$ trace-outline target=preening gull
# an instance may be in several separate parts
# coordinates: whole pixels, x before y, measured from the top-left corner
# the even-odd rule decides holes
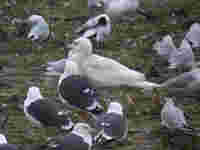
[[[33,86],[28,89],[27,96],[24,102],[24,112],[27,118],[36,125],[40,127],[43,126],[56,126],[61,128],[67,130],[71,129],[73,126],[73,124],[71,120],[67,114],[59,108],[58,104],[52,101],[48,100],[41,95],[40,90],[38,87]]]
[[[185,37],[186,38],[192,43],[192,48],[196,48],[200,47],[200,24],[199,23],[196,23],[192,24],[192,25],[189,30]]]
[[[6,138],[3,134],[0,134],[0,150],[17,150],[20,149],[16,146],[18,145],[12,144],[8,144],[8,142]]]
[[[99,103],[100,99],[96,92],[96,91],[90,84],[87,78],[83,77],[82,77],[79,75],[69,75],[59,80],[58,89],[59,96],[63,103],[67,103],[66,102],[74,108],[78,108],[85,111],[89,112],[95,115],[99,115],[100,114],[104,111],[103,106]]]
[[[173,98],[165,98],[166,102],[162,109],[161,114],[161,125],[162,125],[170,129],[179,129],[183,128],[182,129],[188,126],[187,122],[186,121],[184,115],[184,113],[180,108],[176,107],[172,99]]]
[[[170,35],[166,35],[162,40],[155,43],[153,47],[158,53],[161,56],[165,57],[168,61],[170,63],[169,68],[173,69],[182,66],[187,67],[192,68],[190,67],[194,67],[194,55],[190,44],[187,39],[183,39],[182,43],[181,44],[180,48],[176,48]]]
[[[111,21],[108,15],[104,14],[102,14],[95,17],[91,18],[84,24],[79,28],[75,31],[78,33],[82,33],[81,36],[86,38],[90,38],[94,37],[98,45],[102,45],[104,40],[108,39],[111,33]]]
[[[68,62],[67,60],[66,62],[65,69],[65,73],[69,72],[70,71],[71,72],[67,74],[75,74],[71,71],[73,71],[72,67],[74,66],[75,73],[77,73],[82,76],[87,77],[93,85],[93,86],[98,87],[116,87],[125,86],[141,88],[148,89],[148,90],[159,86],[158,84],[146,81],[144,74],[129,68],[112,59],[94,54],[93,55],[92,49],[92,45],[89,39],[81,37],[81,38],[74,40],[71,45],[68,46],[71,48],[71,52],[70,50],[68,56]],[[73,66],[72,66],[68,65],[69,61],[73,62]]]
[[[70,133],[63,138],[59,140],[57,139],[54,140],[56,141],[53,141],[53,144],[49,145],[56,150],[64,150],[68,149],[73,150],[91,150],[92,146],[92,134],[94,130],[87,124],[85,123],[76,123],[71,133]]]
[[[107,144],[110,142],[114,141],[118,141],[122,142],[127,138],[128,130],[128,126],[127,117],[125,111],[123,107],[119,102],[113,101],[114,102],[110,102],[107,112],[102,115],[96,119],[95,123],[95,127],[99,132],[95,137],[95,142],[101,144]]]
[[[33,41],[38,40],[42,41],[48,39],[50,33],[48,24],[47,24],[45,20],[42,16],[38,15],[33,15],[29,17],[26,21],[26,23],[28,23],[31,27],[30,32],[28,34],[28,39],[31,39]]]

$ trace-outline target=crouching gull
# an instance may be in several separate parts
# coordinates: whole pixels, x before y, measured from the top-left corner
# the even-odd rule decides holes
[[[73,41],[71,45],[67,46],[72,49],[69,52],[65,67],[65,73],[78,74],[82,76],[87,77],[93,85],[93,86],[98,87],[116,87],[125,86],[141,88],[148,89],[148,90],[159,86],[158,84],[146,81],[144,74],[136,71],[127,67],[112,59],[94,54],[93,54],[92,50],[92,45],[89,39],[81,37]],[[69,61],[73,62],[74,64],[72,67],[69,63]],[[73,69],[72,70],[73,67],[77,67]],[[72,72],[73,71],[74,69],[75,73]],[[70,70],[71,72],[68,72]]]
[[[95,142],[99,144],[106,144],[110,143],[114,141],[123,142],[126,140],[128,132],[128,126],[127,117],[125,111],[127,110],[124,110],[122,105],[118,102],[115,101],[111,102],[110,101],[107,112],[102,115],[99,117],[97,119],[94,124],[96,129],[100,132],[95,136]]]
[[[103,107],[100,103],[99,101],[99,97],[96,92],[96,91],[90,84],[87,78],[83,77],[82,77],[79,75],[69,75],[64,73],[61,77],[58,84],[58,88],[59,96],[60,98],[63,103],[67,103],[74,108],[78,108],[85,111],[89,112],[95,115],[99,115],[104,111]]]
[[[111,21],[108,15],[104,14],[100,14],[102,15],[99,15],[90,19],[84,24],[76,30],[76,32],[81,34],[82,37],[89,38],[94,38],[97,43],[98,48],[101,47],[103,47],[103,42],[107,39],[108,39],[111,33]]]
[[[194,56],[190,43],[187,39],[183,39],[182,44],[181,42],[180,48],[176,48],[176,47],[173,42],[172,38],[170,35],[166,35],[161,41],[157,41],[154,45],[154,49],[158,52],[159,55],[165,57],[168,61],[170,64],[168,68],[174,69],[175,68],[179,68],[177,67],[183,66],[187,68],[192,68],[195,66],[194,61]]]
[[[42,16],[38,15],[31,15],[25,22],[31,26],[30,32],[28,34],[28,39],[32,39],[30,40],[35,41],[37,40],[42,41],[48,39],[50,33],[48,24],[47,24],[45,20]]]
[[[71,120],[68,115],[59,108],[58,104],[52,101],[46,99],[41,95],[40,90],[38,87],[33,86],[28,89],[27,96],[24,102],[24,112],[26,117],[37,126],[39,127],[44,126],[54,126],[62,128],[60,129],[68,130],[72,128],[73,126],[73,124]]]
[[[3,134],[0,134],[0,150],[17,150],[20,149],[16,146],[18,145],[12,144],[8,144],[8,142],[6,138]]]
[[[66,135],[61,139],[50,139],[49,144],[50,142],[49,146],[56,150],[67,150],[65,149],[74,150],[91,150],[92,146],[92,142],[93,140],[92,136],[93,130],[89,125],[85,123],[79,123],[81,122],[77,123],[76,123],[72,131],[67,135]]]

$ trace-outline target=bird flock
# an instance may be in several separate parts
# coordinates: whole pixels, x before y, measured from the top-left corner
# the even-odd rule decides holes
[[[168,88],[169,96],[187,96],[198,95],[199,90],[200,72],[198,68],[198,62],[195,62],[195,56],[192,49],[200,47],[200,24],[196,23],[192,24],[181,43],[179,49],[175,46],[172,35],[165,35],[160,41],[156,41],[152,47],[162,58],[167,60],[169,64],[168,70],[183,67],[189,68],[189,72],[185,72],[175,78],[170,79],[162,83],[156,83],[148,81],[144,73],[137,71],[122,64],[116,60],[96,54],[94,50],[95,44],[99,48],[104,49],[104,41],[111,38],[112,31],[112,23],[129,13],[137,13],[143,15],[148,19],[154,18],[150,14],[141,9],[139,0],[88,0],[89,18],[85,23],[74,31],[79,37],[73,40],[72,43],[66,46],[69,50],[68,55],[60,60],[47,63],[46,71],[51,72],[56,72],[59,78],[56,88],[60,104],[59,104],[47,97],[43,97],[40,91],[40,87],[32,86],[27,89],[27,95],[23,107],[26,118],[36,127],[43,128],[51,126],[56,127],[60,130],[64,130],[69,132],[60,140],[54,139],[49,140],[48,146],[58,150],[63,150],[67,149],[74,150],[92,150],[97,145],[105,145],[110,143],[126,141],[128,134],[127,108],[117,100],[107,100],[103,101],[98,91],[102,89],[113,88],[119,88],[128,87],[141,89],[144,92],[152,93],[154,89]],[[164,105],[161,111],[161,125],[169,129],[191,129],[186,119],[182,110],[176,106],[172,97],[163,97]],[[30,25],[30,30],[26,38],[39,44],[49,39],[50,33],[49,25],[41,15],[33,14],[22,22]],[[5,136],[1,133],[0,138],[0,150],[17,150],[17,146],[13,144],[8,144]],[[80,117],[86,121],[73,122],[70,111],[77,110],[81,111]],[[92,15],[96,9],[101,9],[102,13],[95,16]],[[90,119],[84,117],[85,113]],[[67,110],[60,107],[65,106]]]

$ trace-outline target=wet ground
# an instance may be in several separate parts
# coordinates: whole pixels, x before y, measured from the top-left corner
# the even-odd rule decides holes
[[[76,0],[67,1],[61,0],[57,1],[51,0],[2,0],[0,8],[0,92],[1,104],[7,104],[8,110],[8,120],[6,130],[1,131],[7,134],[9,143],[24,144],[43,143],[48,136],[55,136],[58,132],[55,128],[39,129],[32,126],[30,122],[25,119],[22,106],[28,87],[32,85],[36,85],[40,87],[43,95],[56,99],[56,82],[51,82],[55,78],[45,76],[43,64],[45,64],[49,61],[63,58],[65,52],[63,42],[69,43],[75,36],[73,31],[82,21],[65,21],[65,19],[74,16],[80,16],[87,15],[87,0],[80,1]],[[144,7],[153,13],[159,19],[152,21],[148,21],[143,16],[135,15],[134,19],[129,19],[129,21],[118,24],[113,24],[113,30],[111,39],[105,43],[105,48],[97,51],[100,54],[117,60],[129,67],[145,73],[149,80],[157,83],[161,83],[166,80],[179,74],[176,70],[169,71],[167,68],[167,62],[160,58],[152,48],[152,44],[166,34],[169,33],[173,35],[178,46],[189,26],[193,23],[196,18],[200,22],[199,16],[200,14],[200,0],[177,0],[175,1],[171,0],[165,1],[153,0],[144,3]],[[112,96],[120,96],[121,102],[127,104],[126,94],[132,95],[136,97],[136,105],[128,106],[129,134],[127,143],[123,145],[117,145],[113,148],[120,149],[129,150],[169,149],[163,144],[162,137],[160,133],[160,108],[153,104],[150,97],[145,97],[138,89],[114,89],[110,92]],[[19,31],[16,25],[12,24],[12,20],[15,18],[23,19],[33,13],[38,13],[45,17],[48,23],[51,23],[50,28],[55,33],[56,39],[51,39],[41,46],[42,48],[35,47],[32,42],[25,39],[25,35]],[[193,127],[200,128],[200,119],[199,115],[200,109],[199,98],[184,98],[177,100],[178,105],[191,115],[192,119],[191,123]],[[172,9],[183,9],[187,15],[178,14],[174,16],[169,16]],[[197,49],[195,52],[196,60],[200,56]]]

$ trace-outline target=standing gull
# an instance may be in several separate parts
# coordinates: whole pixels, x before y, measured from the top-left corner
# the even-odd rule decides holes
[[[89,39],[81,37],[81,38],[74,40],[71,45],[68,46],[71,48],[71,52],[70,50],[68,56],[68,61],[66,61],[65,70],[66,74],[69,70],[73,71],[73,66],[76,66],[74,69],[79,75],[86,77],[91,81],[94,86],[99,87],[116,87],[125,86],[141,88],[148,89],[148,90],[159,86],[158,84],[146,81],[144,74],[131,69],[110,58],[100,56],[92,53],[92,45]],[[76,63],[72,66],[68,65],[69,60],[74,63]],[[68,73],[71,74],[75,74],[72,72]]]
[[[18,147],[14,144],[8,144],[6,137],[2,134],[0,134],[0,150],[18,150]]]
[[[104,40],[108,39],[111,33],[111,21],[108,15],[104,14],[100,14],[102,15],[99,15],[90,19],[84,24],[79,28],[75,31],[78,33],[82,33],[81,37],[90,38],[94,37],[99,47],[102,45]]]
[[[59,80],[58,88],[59,96],[63,103],[67,103],[74,108],[78,108],[85,111],[89,112],[95,115],[98,115],[102,113],[103,111],[103,107],[100,103],[99,97],[97,95],[96,91],[90,84],[87,78],[83,77],[82,77],[79,75],[67,75]]]
[[[176,48],[170,35],[166,35],[162,40],[157,42],[154,44],[154,48],[158,53],[161,56],[165,57],[168,61],[170,63],[169,68],[173,69],[182,66],[187,67],[189,68],[194,67],[194,55],[191,47],[187,39],[183,39],[182,43],[181,44],[180,48]]]
[[[37,15],[33,15],[29,17],[26,21],[26,23],[28,23],[31,27],[30,32],[28,34],[28,39],[31,39],[33,41],[39,40],[42,41],[48,39],[50,33],[48,24],[47,24],[45,20],[42,16]]]
[[[95,126],[99,132],[95,138],[95,142],[101,144],[99,143],[104,144],[108,143],[112,141],[118,141],[122,142],[127,138],[128,130],[128,126],[127,117],[125,111],[127,110],[124,110],[122,105],[118,102],[113,101],[115,102],[110,102],[107,112],[102,115],[98,118],[97,119],[95,123]]]
[[[50,140],[53,141],[53,144],[49,144],[50,146],[51,147],[56,150],[67,150],[65,149],[74,150],[91,150],[92,146],[92,134],[93,130],[88,124],[84,123],[76,123],[74,127],[72,131],[72,132],[65,136],[61,139],[56,139],[54,140],[56,141]]]
[[[41,95],[40,90],[38,87],[33,86],[28,89],[27,96],[24,102],[24,112],[27,118],[36,125],[40,127],[43,126],[56,126],[61,128],[67,130],[71,129],[73,126],[73,124],[71,120],[67,114],[62,111],[61,110],[58,105],[58,104],[52,101],[46,99]]]

